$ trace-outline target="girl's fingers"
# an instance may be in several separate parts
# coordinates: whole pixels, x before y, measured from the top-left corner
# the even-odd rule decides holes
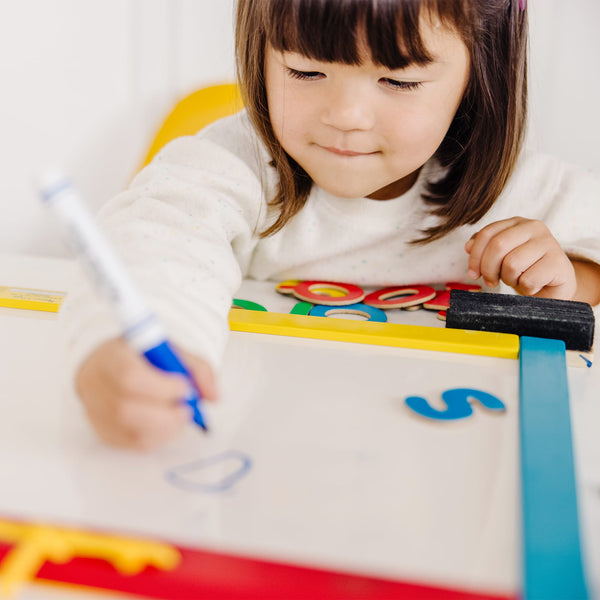
[[[188,407],[178,403],[154,403],[134,398],[116,397],[106,390],[96,389],[96,395],[86,394],[82,395],[82,403],[95,430],[101,439],[110,444],[125,448],[147,449],[156,446],[174,437],[177,433],[190,418]]]
[[[213,370],[208,364],[202,361],[203,362],[190,361],[190,369],[195,380],[199,388],[203,398],[209,401],[216,401],[218,398],[218,389]]]
[[[178,433],[190,420],[190,412],[187,406],[180,404],[163,407],[152,405],[144,405],[134,402],[123,404],[120,408],[120,418],[127,441],[132,447],[146,449],[158,446],[175,437]]]
[[[488,233],[485,240],[480,240],[476,240],[474,248],[479,254],[479,271],[484,280],[485,284],[492,287],[498,285],[501,275],[502,265],[505,258],[508,254],[517,248],[530,242],[531,238],[531,230],[526,223],[512,223],[498,231],[494,231],[491,235]],[[504,221],[502,225],[508,225]],[[481,241],[481,247],[477,244]]]
[[[469,277],[476,279],[483,275],[481,263],[484,252],[492,240],[500,233],[514,226],[519,218],[514,218],[498,221],[488,225],[474,235],[465,245],[465,250],[469,253],[468,268]]]
[[[189,409],[182,405],[173,405],[165,407],[144,404],[139,402],[132,401],[119,404],[116,408],[116,413],[111,415],[105,415],[93,420],[97,431],[101,438],[113,445],[124,448],[144,450],[157,447],[176,437],[181,430],[190,419]]]
[[[131,348],[124,339],[111,340],[106,348],[107,360],[102,362],[104,372],[99,375],[110,385],[109,392],[116,398],[125,397],[133,401],[162,405],[175,403],[187,394],[188,384],[185,378],[179,374],[166,372],[150,364],[146,359]]]
[[[549,252],[520,275],[515,291],[526,296],[537,296],[541,298],[554,298],[571,299],[575,293],[576,287],[575,272],[570,260],[566,256],[555,253]]]
[[[524,273],[544,256],[547,250],[547,245],[541,239],[532,239],[517,247],[512,250],[503,258],[500,268],[500,279],[507,285],[515,289],[519,286],[519,282]]]
[[[195,381],[201,393],[203,399],[210,401],[215,401],[218,397],[218,390],[216,381],[214,371],[208,362],[201,358],[185,350],[178,348],[178,351],[182,359]]]
[[[173,438],[190,419],[190,409],[182,402],[188,393],[191,382],[181,374],[165,372],[155,367],[137,353],[123,339],[113,339],[101,345],[87,358],[78,371],[76,382],[77,391],[93,426],[100,437],[110,444],[125,448],[146,449],[158,446]],[[206,362],[188,353],[182,353],[181,357],[189,370],[193,379],[203,391],[203,396],[208,399],[216,399],[216,387],[212,371]]]
[[[469,254],[469,260],[468,265],[469,275],[474,278],[482,276],[486,285],[492,287],[498,285],[500,278],[513,288],[521,273],[547,253],[560,250],[559,246],[545,224],[539,221],[516,217],[490,224],[477,233],[465,247]]]

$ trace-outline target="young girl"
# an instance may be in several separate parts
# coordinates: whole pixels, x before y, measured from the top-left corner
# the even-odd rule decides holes
[[[245,111],[168,145],[125,191],[104,207],[99,218],[136,280],[170,331],[206,399],[217,397],[212,373],[226,344],[228,310],[242,278],[339,280],[374,286],[482,278],[487,287],[502,283],[522,294],[596,302],[600,301],[600,184],[590,175],[545,157],[521,152],[526,116],[527,28],[525,0],[238,0],[236,50]],[[75,388],[98,434],[111,444],[148,448],[172,438],[190,417],[179,399],[186,393],[183,380],[152,368],[120,339],[115,322],[82,286],[71,308]]]

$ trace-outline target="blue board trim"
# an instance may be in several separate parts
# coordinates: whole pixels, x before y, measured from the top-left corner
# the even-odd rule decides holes
[[[520,420],[523,538],[523,600],[530,600],[586,600],[588,596],[582,560],[579,532],[578,513],[570,418],[565,346],[564,341],[529,337],[520,337]]]

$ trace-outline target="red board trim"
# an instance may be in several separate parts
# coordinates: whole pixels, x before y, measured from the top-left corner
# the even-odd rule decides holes
[[[180,564],[174,571],[162,571],[150,566],[137,575],[122,576],[105,560],[86,558],[76,558],[64,564],[45,563],[39,571],[37,579],[103,589],[150,598],[174,600],[198,600],[204,598],[212,600],[274,600],[304,598],[323,600],[378,600],[391,599],[414,600],[517,600],[517,596],[482,593],[464,590],[443,588],[379,578],[286,564],[221,553],[178,547],[182,559]],[[10,549],[7,545],[0,544],[0,562]]]

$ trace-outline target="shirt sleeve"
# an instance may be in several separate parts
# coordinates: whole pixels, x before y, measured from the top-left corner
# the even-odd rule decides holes
[[[256,234],[263,229],[266,212],[260,181],[254,169],[232,151],[205,137],[197,136],[177,139],[166,146],[134,180],[129,189],[108,202],[99,212],[98,221],[136,285],[165,327],[169,337],[174,343],[204,358],[216,367],[220,362],[228,334],[227,318],[233,296],[240,284],[257,238]],[[69,378],[73,381],[79,365],[101,343],[120,334],[120,329],[110,308],[91,287],[83,275],[76,278],[66,309]]]
[[[548,227],[563,249],[569,256],[586,260],[600,264],[600,179],[597,174],[580,167],[568,164],[544,154],[524,153],[520,160],[514,173],[497,202],[478,225],[480,228],[487,224],[501,219],[519,216],[543,221]]]
[[[579,258],[600,264],[600,179],[597,175],[578,167],[563,164],[556,169],[558,178],[555,199],[548,208],[545,221],[561,245],[564,251],[572,258]]]

